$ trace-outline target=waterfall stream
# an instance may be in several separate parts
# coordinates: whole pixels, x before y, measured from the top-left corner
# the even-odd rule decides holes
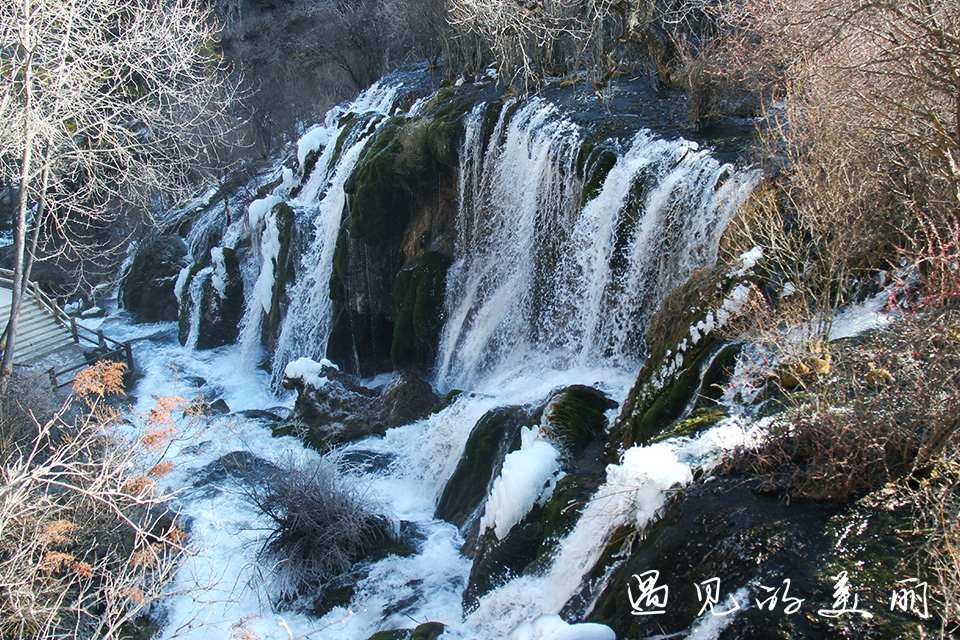
[[[464,614],[460,598],[470,574],[470,560],[460,553],[461,535],[455,526],[433,518],[437,500],[454,471],[471,430],[485,413],[500,406],[542,403],[555,389],[577,383],[597,387],[622,402],[643,360],[643,325],[664,295],[716,260],[719,235],[755,180],[692,141],[661,139],[646,129],[599,145],[616,156],[587,199],[583,195],[590,176],[583,158],[590,133],[544,98],[506,100],[486,137],[488,103],[479,102],[463,117],[464,141],[460,154],[455,260],[448,273],[444,315],[434,381],[437,388],[468,390],[446,408],[420,421],[344,447],[336,454],[347,471],[394,521],[412,523],[420,539],[415,555],[381,559],[359,578],[353,598],[318,621],[301,612],[272,612],[252,556],[267,524],[231,485],[218,491],[190,487],[202,470],[226,453],[243,450],[275,463],[292,457],[300,464],[316,464],[320,456],[289,438],[274,438],[255,420],[217,419],[172,449],[179,468],[169,480],[171,488],[187,487],[180,499],[198,549],[178,575],[164,611],[164,638],[367,638],[375,632],[437,619],[448,626],[448,638],[501,639],[539,615],[559,613],[598,557],[611,530],[627,521],[646,522],[663,502],[666,488],[690,481],[692,470],[745,436],[737,424],[725,423],[695,440],[630,451],[621,464],[608,467],[607,479],[540,575],[518,577],[484,595],[475,611]],[[139,339],[144,378],[138,388],[138,411],[147,408],[150,395],[177,392],[169,370],[175,367],[178,383],[198,378],[203,391],[223,397],[233,411],[291,406],[293,397],[273,395],[268,373],[255,368],[264,318],[269,312],[279,246],[275,206],[286,202],[307,236],[273,355],[274,369],[300,357],[323,358],[331,328],[330,277],[346,199],[344,185],[387,116],[397,115],[398,87],[382,81],[303,136],[298,162],[315,153],[313,169],[299,178],[284,168],[280,183],[256,201],[222,233],[225,245],[248,233],[252,239],[252,263],[245,266],[247,303],[238,344],[200,353],[174,343],[169,325],[130,325],[122,314],[106,321],[121,338]],[[191,296],[211,274],[201,270],[184,294]],[[610,637],[586,627],[563,638]],[[199,587],[202,597],[185,593]]]

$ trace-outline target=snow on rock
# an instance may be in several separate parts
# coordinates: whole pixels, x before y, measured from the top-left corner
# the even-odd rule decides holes
[[[189,265],[182,268],[179,273],[175,284],[174,291],[177,300],[179,304],[182,304],[184,291],[188,277],[193,265]]]
[[[593,623],[570,624],[564,621],[559,615],[551,614],[544,614],[531,621],[525,621],[519,624],[508,636],[508,640],[615,640],[616,636],[612,629],[605,625]]]
[[[296,183],[295,176],[293,170],[287,167],[283,167],[281,173],[281,184],[278,188],[282,193],[288,194],[292,190]]]
[[[493,526],[495,536],[502,540],[514,525],[522,520],[539,499],[549,497],[557,480],[556,476],[561,466],[561,453],[555,446],[541,436],[539,428],[521,428],[521,449],[510,453],[505,457],[501,473],[494,482],[480,526],[481,531]]]
[[[750,250],[741,254],[739,258],[741,265],[736,274],[740,276],[744,275],[754,267],[763,256],[763,252],[761,246],[755,246]]]
[[[607,486],[620,487],[627,492],[635,511],[635,519],[639,531],[643,529],[665,502],[667,497],[666,491],[675,485],[685,485],[693,479],[690,467],[679,460],[677,454],[668,443],[659,443],[649,446],[636,446],[629,449],[623,454],[622,462],[618,465],[608,465],[607,470]]]
[[[221,300],[225,299],[225,294],[226,282],[228,278],[224,254],[222,247],[216,247],[211,250],[211,257],[213,269],[214,269],[211,281]]]
[[[336,365],[327,359],[323,359],[318,362],[306,357],[302,357],[287,364],[284,370],[284,377],[290,379],[297,379],[302,380],[304,384],[316,388],[324,385],[328,380],[323,374],[323,369],[327,367],[335,369],[338,369]]]
[[[267,217],[265,227],[260,240],[262,264],[260,273],[254,286],[251,298],[251,306],[258,305],[265,313],[269,312],[272,305],[273,290],[275,281],[275,267],[281,246],[280,232],[274,214]]]
[[[265,197],[251,202],[248,207],[248,214],[247,218],[250,229],[257,229],[261,224],[268,213],[272,210],[274,206],[282,201],[281,197],[274,195],[269,195]]]
[[[319,125],[307,131],[298,141],[297,146],[297,152],[298,164],[302,168],[308,154],[317,150],[326,145],[330,137],[330,132],[325,126]]]

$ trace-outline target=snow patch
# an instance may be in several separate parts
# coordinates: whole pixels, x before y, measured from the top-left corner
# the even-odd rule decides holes
[[[215,247],[211,249],[211,256],[213,271],[211,282],[221,300],[225,299],[225,292],[226,282],[228,278],[223,249],[222,247]]]
[[[831,326],[830,340],[854,336],[872,329],[885,328],[895,319],[887,310],[891,292],[885,290],[859,304],[847,306],[837,313]]]
[[[297,146],[297,151],[298,165],[303,168],[306,157],[309,153],[316,151],[327,144],[330,138],[330,131],[325,126],[319,125],[307,131],[298,141]]]
[[[556,481],[556,475],[560,468],[561,452],[542,436],[539,429],[523,427],[521,431],[521,449],[510,453],[505,457],[501,473],[494,482],[480,525],[481,532],[492,526],[497,539],[502,540],[514,525],[522,520],[539,499],[549,499]]]
[[[179,273],[176,281],[174,291],[178,304],[182,304],[184,291],[192,265],[189,265],[182,268]]]
[[[525,621],[519,624],[508,636],[508,640],[615,640],[616,636],[612,629],[605,625],[593,623],[569,624],[558,615],[552,614],[544,614],[531,621]]]
[[[624,452],[621,464],[607,466],[607,486],[623,490],[634,508],[634,519],[638,530],[642,530],[666,501],[666,491],[675,485],[687,485],[693,478],[690,467],[679,460],[677,454],[668,443],[659,443],[645,447],[635,446]]]
[[[750,250],[741,254],[739,258],[741,265],[737,272],[736,272],[738,276],[742,276],[752,269],[763,256],[763,249],[759,246],[755,246]]]
[[[282,201],[281,197],[273,195],[269,195],[265,197],[251,202],[248,207],[248,214],[247,218],[250,229],[255,230],[259,227],[264,219],[274,206]]]
[[[328,380],[323,374],[323,368],[328,367],[338,369],[336,365],[327,359],[323,359],[318,362],[306,357],[302,357],[287,364],[284,370],[284,377],[291,379],[300,379],[307,385],[316,388],[323,386]]]

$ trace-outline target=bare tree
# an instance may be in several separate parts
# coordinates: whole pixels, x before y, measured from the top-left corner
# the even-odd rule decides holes
[[[209,142],[221,133],[231,93],[216,45],[216,27],[207,10],[194,0],[7,0],[0,4],[0,162],[2,182],[19,185],[19,207],[16,213],[13,299],[0,374],[0,388],[12,369],[12,358],[23,291],[36,255],[40,231],[46,227],[61,240],[57,249],[83,257],[83,243],[93,225],[109,222],[117,201],[142,206],[158,192],[177,193],[189,186],[192,171],[204,165]]]

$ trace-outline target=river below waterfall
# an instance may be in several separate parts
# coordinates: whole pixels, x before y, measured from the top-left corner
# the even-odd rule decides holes
[[[233,413],[185,422],[168,455],[177,466],[165,480],[191,536],[191,551],[158,611],[164,638],[330,638],[364,640],[379,631],[438,621],[447,626],[447,638],[498,639],[543,614],[558,614],[599,555],[610,532],[625,521],[649,519],[663,502],[667,488],[692,480],[691,469],[708,464],[711,457],[752,437],[735,421],[728,421],[695,440],[680,439],[633,452],[621,465],[610,465],[607,485],[599,491],[543,576],[518,578],[485,596],[476,610],[465,616],[460,601],[472,562],[460,553],[462,538],[454,525],[433,518],[437,498],[453,471],[470,430],[485,413],[501,406],[542,402],[554,389],[576,383],[591,384],[620,401],[632,382],[628,374],[614,370],[537,371],[536,375],[502,379],[464,394],[449,407],[423,421],[388,431],[386,437],[367,439],[341,448],[335,456],[347,481],[356,483],[382,513],[416,528],[416,552],[408,557],[390,556],[373,564],[360,580],[351,603],[318,618],[290,611],[275,612],[270,605],[262,567],[257,566],[255,554],[271,525],[248,499],[242,482],[216,471],[218,459],[243,452],[266,462],[307,466],[322,464],[321,456],[292,437],[273,438],[269,427],[252,410],[283,411],[291,407],[293,395],[275,396],[266,371],[245,368],[243,351],[237,345],[199,352],[177,344],[174,323],[133,324],[128,312],[114,312],[100,324],[113,338],[133,341],[140,377],[133,391],[135,413],[149,410],[155,396],[175,395],[190,400],[216,397],[225,400]],[[554,620],[547,632],[510,637],[587,639],[608,637],[594,625],[567,626]]]

